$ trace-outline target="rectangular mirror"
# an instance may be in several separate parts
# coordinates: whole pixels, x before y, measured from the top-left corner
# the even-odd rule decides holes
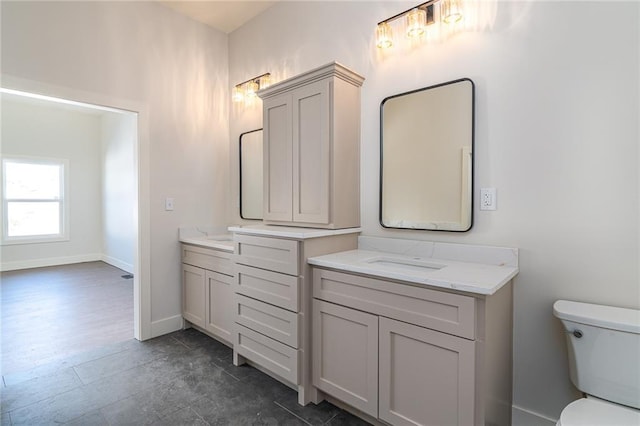
[[[239,142],[239,159],[240,203],[240,216],[244,219],[250,219],[261,220],[263,209],[263,133],[262,129],[257,129],[240,134]]]
[[[467,231],[472,227],[473,209],[474,83],[465,78],[385,98],[381,104],[381,143],[380,222],[383,227],[390,228],[449,231]]]

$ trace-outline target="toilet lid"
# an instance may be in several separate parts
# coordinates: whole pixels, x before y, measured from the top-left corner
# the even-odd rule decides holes
[[[636,426],[640,425],[640,410],[636,410],[600,400],[584,398],[573,402],[563,409],[557,426]]]

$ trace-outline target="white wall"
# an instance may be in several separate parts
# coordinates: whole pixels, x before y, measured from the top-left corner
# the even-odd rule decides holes
[[[2,269],[7,270],[17,268],[45,266],[58,263],[72,263],[99,259],[102,251],[101,184],[100,116],[72,109],[65,109],[41,102],[12,100],[7,96],[2,96],[2,142],[1,151],[3,155],[18,155],[65,159],[69,162],[67,173],[69,186],[66,199],[69,204],[69,240],[48,243],[6,245],[2,247]]]
[[[150,276],[142,296],[150,299],[150,331],[142,334],[158,335],[181,327],[180,264],[177,230],[180,225],[205,224],[228,225],[229,188],[227,35],[190,20],[155,2],[2,2],[1,6],[1,62],[4,81],[27,81],[26,86],[64,88],[68,92],[87,93],[96,98],[128,100],[145,108],[145,122],[141,131],[149,142],[150,158],[140,157],[141,167],[149,169],[149,199],[144,200],[143,211],[148,208],[150,219],[139,231],[149,235]],[[164,212],[164,197],[175,198],[175,211]]]
[[[134,221],[135,217],[136,194],[135,187],[137,180],[134,171],[134,151],[137,135],[137,122],[135,114],[129,113],[105,113],[101,122],[101,137],[102,171],[101,175],[102,211],[102,253],[106,261],[130,273],[134,273],[134,239],[136,234]]]
[[[229,36],[229,73],[231,84],[270,71],[276,81],[336,60],[367,77],[362,88],[362,224],[366,235],[516,247],[520,249],[520,274],[515,280],[514,343],[514,405],[556,419],[564,406],[579,395],[569,382],[564,337],[557,320],[552,317],[552,301],[562,298],[639,308],[639,157],[638,148],[639,84],[639,3],[631,2],[499,2],[491,28],[484,32],[461,34],[441,44],[434,44],[383,56],[376,49],[373,39],[376,22],[416,4],[389,2],[280,2]],[[498,188],[498,211],[479,211],[476,202],[474,228],[465,234],[385,230],[378,224],[379,104],[386,96],[467,76],[476,82],[476,201],[480,187]],[[260,109],[231,109],[230,134],[233,145],[240,133],[261,126]],[[231,150],[231,165],[237,165],[236,149]]]

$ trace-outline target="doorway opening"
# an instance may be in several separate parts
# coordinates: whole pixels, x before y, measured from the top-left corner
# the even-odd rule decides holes
[[[61,222],[67,227],[56,241],[42,239],[5,241],[8,218],[29,222],[28,204],[35,204],[31,199],[7,199],[4,190],[2,211],[3,237],[0,264],[3,272],[3,294],[5,282],[24,280],[50,280],[52,291],[57,286],[62,291],[40,306],[41,312],[59,309],[66,303],[75,304],[75,315],[94,303],[94,308],[89,308],[95,319],[100,313],[99,300],[113,295],[113,303],[122,305],[121,314],[129,316],[124,323],[130,336],[142,340],[149,338],[149,326],[148,251],[142,250],[148,242],[148,233],[142,225],[148,211],[144,184],[149,171],[140,165],[146,163],[146,143],[139,133],[140,111],[126,102],[107,103],[89,95],[73,96],[77,101],[4,88],[0,88],[2,107],[2,157],[47,159],[63,158],[67,165],[67,187],[63,186],[66,222]],[[100,296],[100,292],[90,292],[111,281],[114,287]],[[26,318],[14,317],[18,321],[29,321],[34,328],[39,327],[37,316]],[[70,335],[78,330],[68,322],[60,321],[59,327],[67,328]],[[79,280],[72,291],[63,286],[75,280]],[[78,294],[85,294],[89,299],[77,302]],[[67,315],[74,315],[73,306],[68,306]],[[22,217],[18,216],[16,205],[22,207]],[[104,307],[112,316],[118,310]],[[94,321],[80,315],[78,321]],[[122,336],[122,326],[113,336]],[[92,340],[90,331],[84,342]],[[128,290],[130,301],[123,300]],[[105,340],[95,339],[97,345]],[[72,299],[63,299],[73,293]]]

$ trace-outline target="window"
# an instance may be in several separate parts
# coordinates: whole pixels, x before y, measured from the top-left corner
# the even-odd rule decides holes
[[[3,244],[13,244],[35,242],[59,241],[68,239],[67,207],[65,197],[67,160],[18,157],[3,157],[2,162],[2,171],[3,183],[2,188]]]

